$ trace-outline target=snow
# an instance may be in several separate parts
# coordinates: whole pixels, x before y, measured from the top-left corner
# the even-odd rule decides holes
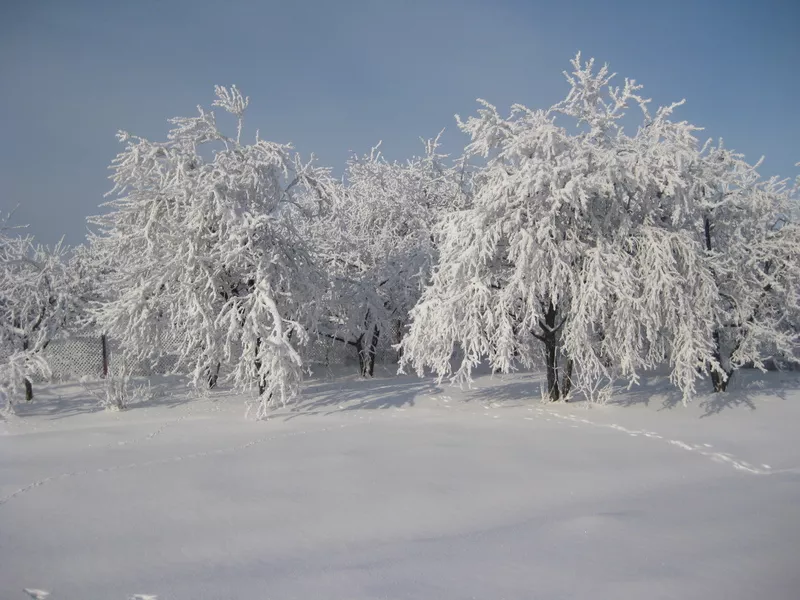
[[[616,393],[608,405],[540,403],[541,378],[531,374],[477,377],[471,390],[436,385],[429,379],[381,376],[367,381],[340,373],[311,380],[298,407],[276,410],[268,421],[245,421],[243,397],[221,391],[206,397],[191,396],[174,378],[154,381],[157,397],[119,413],[100,411],[79,385],[40,386],[36,400],[0,423],[0,597],[12,599],[50,592],[51,598],[102,599],[141,597],[170,599],[569,598],[795,599],[800,581],[796,553],[800,539],[800,437],[800,375],[745,372],[725,395],[701,396],[687,407],[663,376],[646,377],[640,387]]]

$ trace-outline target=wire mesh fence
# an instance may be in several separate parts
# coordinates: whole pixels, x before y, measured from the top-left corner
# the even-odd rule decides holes
[[[82,334],[53,339],[41,353],[50,368],[52,378],[61,381],[78,380],[83,377],[103,377],[109,374],[120,374],[123,369],[121,341],[107,338],[98,334]],[[171,373],[176,363],[176,356],[168,354],[159,354],[152,363],[139,363],[127,366],[126,371],[135,376],[146,376]]]
[[[171,333],[166,333],[153,350],[153,360],[131,364],[123,365],[124,341],[106,337],[94,332],[80,332],[53,339],[41,353],[50,367],[52,379],[60,381],[77,381],[83,377],[98,378],[111,374],[119,374],[124,370],[132,375],[145,377],[175,373],[178,365],[174,349],[182,342]],[[310,366],[333,366],[358,363],[355,347],[332,339],[321,337],[313,337],[301,351],[305,362]],[[394,363],[397,359],[397,353],[392,347],[392,341],[387,335],[376,348],[376,363]],[[221,375],[227,370],[223,364]],[[0,362],[6,357],[0,355]],[[41,377],[33,379],[42,381]]]

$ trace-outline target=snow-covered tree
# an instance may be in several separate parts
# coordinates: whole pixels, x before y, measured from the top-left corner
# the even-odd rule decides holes
[[[568,397],[575,388],[592,397],[609,391],[611,382],[622,377],[635,384],[638,372],[667,359],[672,367],[672,378],[687,398],[695,393],[695,381],[713,358],[713,324],[708,307],[716,305],[716,284],[696,230],[698,203],[691,167],[699,153],[693,125],[671,120],[676,104],[650,112],[637,84],[627,79],[622,87],[613,87],[607,67],[594,71],[593,60],[583,65],[578,55],[567,78],[572,87],[565,100],[546,110],[532,110],[516,104],[507,119],[485,101],[478,115],[458,124],[472,139],[465,152],[469,161],[485,160],[485,166],[476,189],[473,209],[454,213],[442,226],[440,256],[432,281],[412,313],[413,323],[403,343],[403,365],[411,365],[420,375],[428,365],[442,378],[451,374],[456,381],[469,381],[471,370],[484,358],[498,372],[543,364],[547,372],[547,396],[552,400]],[[624,131],[621,121],[635,118],[626,110],[632,106],[641,110],[641,119],[631,136]],[[463,356],[455,367],[452,362],[457,347]]]
[[[763,180],[757,172],[759,164],[751,165],[742,156],[727,149],[720,142],[719,146],[702,150],[696,165],[702,238],[718,293],[718,303],[712,307],[714,356],[710,370],[714,391],[724,391],[734,371],[747,363],[762,368],[766,359],[773,358],[793,360],[798,341],[800,273],[800,229],[792,217],[793,209],[790,189],[786,181],[775,178]]]
[[[304,367],[296,346],[305,342],[315,314],[319,286],[308,254],[291,216],[304,189],[327,185],[328,172],[300,161],[291,146],[265,141],[257,135],[251,144],[243,142],[243,116],[249,101],[235,88],[217,87],[215,104],[236,118],[236,137],[224,135],[213,112],[198,107],[199,117],[171,119],[174,126],[165,142],[155,142],[123,132],[118,137],[127,145],[112,163],[115,199],[107,203],[109,213],[92,219],[99,231],[91,239],[96,251],[107,258],[109,299],[95,313],[103,330],[123,341],[122,349],[129,364],[157,359],[160,353],[173,352],[179,357],[177,369],[191,372],[194,384],[214,383],[223,365],[227,377],[240,389],[258,387],[257,418],[276,401],[287,402],[298,394]],[[175,348],[162,347],[167,331],[180,340]]]
[[[445,156],[437,153],[438,138],[425,142],[425,154],[402,163],[386,161],[376,146],[369,155],[350,159],[342,185],[330,198],[326,213],[309,223],[316,259],[330,278],[318,333],[353,347],[359,362],[361,376],[372,376],[377,348],[381,338],[396,343],[429,275],[435,255],[434,224],[445,214],[458,208],[466,202],[466,175],[463,166],[445,166]]]
[[[12,398],[24,390],[24,397],[29,402],[33,397],[32,378],[37,375],[49,375],[49,367],[41,353],[56,335],[73,320],[76,310],[76,291],[79,281],[69,266],[66,248],[60,243],[51,248],[36,243],[32,236],[22,234],[9,226],[6,218],[0,225],[0,353],[3,357],[0,366],[0,387],[10,404]]]

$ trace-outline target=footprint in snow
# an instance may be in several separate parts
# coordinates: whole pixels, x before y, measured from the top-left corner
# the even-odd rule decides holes
[[[676,446],[686,450],[694,450],[694,448],[683,442],[678,440],[669,440],[669,443]]]

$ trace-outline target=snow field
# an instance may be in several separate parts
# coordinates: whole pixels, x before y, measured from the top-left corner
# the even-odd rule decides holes
[[[606,406],[540,404],[537,377],[523,374],[499,378],[479,377],[473,390],[464,391],[413,378],[362,380],[344,376],[310,383],[301,406],[276,411],[268,422],[243,421],[242,398],[221,393],[206,399],[191,399],[172,382],[171,393],[122,413],[96,412],[73,385],[55,386],[4,423],[0,440],[0,581],[3,598],[24,597],[23,588],[50,590],[55,598],[127,598],[133,593],[156,594],[160,600],[190,598],[753,598],[796,598],[798,579],[794,552],[800,539],[797,503],[800,498],[797,383],[793,375],[770,374],[765,389],[743,384],[716,413],[699,403],[668,408],[668,390],[656,380]]]

